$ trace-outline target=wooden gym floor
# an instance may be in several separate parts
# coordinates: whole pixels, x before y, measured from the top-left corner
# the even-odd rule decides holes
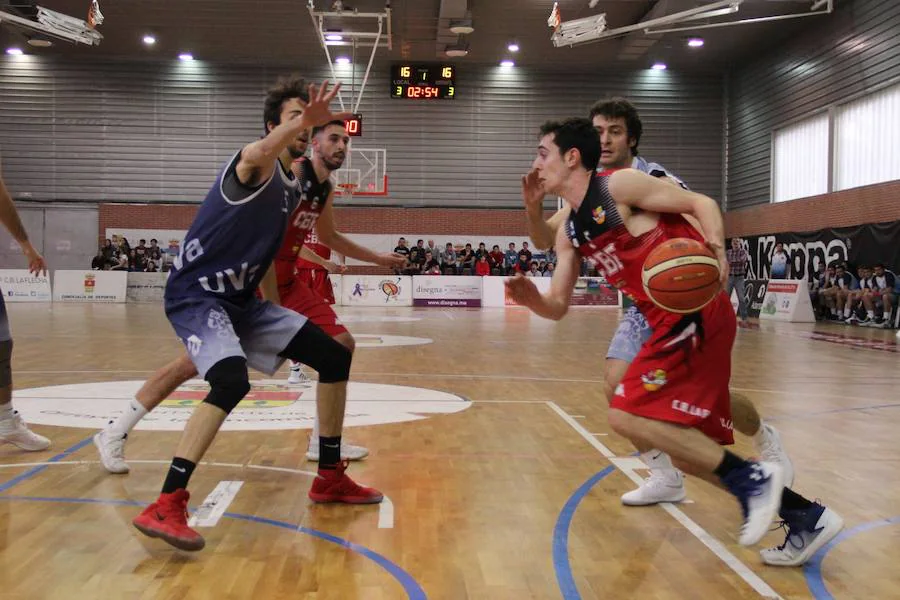
[[[634,487],[633,448],[609,430],[600,383],[604,353],[619,316],[615,309],[574,309],[562,323],[545,322],[521,310],[339,309],[353,332],[370,342],[356,351],[353,382],[425,388],[457,395],[452,410],[414,402],[424,391],[371,388],[352,396],[348,410],[358,422],[394,421],[348,428],[344,439],[370,447],[372,456],[350,468],[357,480],[379,487],[391,500],[380,507],[312,506],[305,496],[316,465],[305,461],[306,432],[298,429],[222,431],[190,483],[195,508],[224,480],[244,483],[217,524],[203,530],[208,548],[192,555],[139,535],[129,522],[143,504],[155,499],[179,435],[177,431],[135,430],[126,448],[133,471],[124,477],[105,473],[89,438],[109,414],[110,393],[122,402],[139,383],[101,386],[101,382],[140,381],[181,351],[158,306],[10,305],[15,346],[13,366],[19,407],[27,418],[69,426],[34,425],[35,430],[52,438],[52,449],[36,454],[0,446],[0,598],[242,598],[377,599],[725,598],[900,598],[900,411],[897,343],[893,332],[831,325],[769,324],[739,332],[735,348],[733,387],[747,394],[780,431],[797,469],[796,489],[809,497],[820,499],[843,515],[849,534],[806,570],[763,567],[755,550],[736,545],[739,510],[733,499],[697,480],[688,481],[689,502],[675,506],[624,508],[618,496]],[[286,388],[283,371],[264,399],[234,412],[259,415],[286,397],[309,409],[309,386]],[[185,391],[167,411],[187,415],[199,389]],[[392,336],[431,339],[431,344],[392,346]],[[411,402],[408,409],[387,406],[399,397]],[[780,531],[765,538],[766,546],[782,542]],[[748,440],[740,438],[737,451],[750,454]],[[27,390],[76,384],[74,388]]]

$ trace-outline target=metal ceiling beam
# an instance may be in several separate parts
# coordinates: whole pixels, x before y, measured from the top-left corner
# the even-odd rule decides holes
[[[624,60],[635,60],[645,55],[661,38],[663,34],[651,35],[646,35],[642,32],[635,31],[629,34],[622,39],[617,59]],[[672,6],[676,4],[681,5],[685,4],[676,0],[658,0],[650,10],[640,19],[639,23],[662,17],[678,10],[682,6]]]

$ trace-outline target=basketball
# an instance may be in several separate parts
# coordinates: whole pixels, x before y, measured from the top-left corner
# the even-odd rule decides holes
[[[656,305],[667,311],[686,314],[698,311],[711,301],[720,290],[719,279],[720,275],[719,264],[714,254],[701,242],[687,238],[678,238],[667,241],[655,248],[645,260],[642,271],[642,281],[645,292]]]

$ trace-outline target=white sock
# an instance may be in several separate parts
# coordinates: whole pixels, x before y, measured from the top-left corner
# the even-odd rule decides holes
[[[113,435],[120,436],[128,434],[135,426],[148,412],[136,399],[132,398],[123,412],[115,421],[111,421],[105,429],[108,434]]]
[[[0,420],[8,420],[13,418],[14,411],[12,407],[12,402],[5,403],[7,404],[0,405]]]
[[[871,320],[874,319],[874,311],[872,310],[867,310],[867,318]]]
[[[884,314],[884,320],[888,322],[890,322],[891,321],[892,311],[885,311]]]
[[[667,453],[654,449],[641,454],[640,458],[644,463],[652,472],[661,473],[675,473],[676,471],[668,454]]]
[[[845,308],[843,313],[845,318],[849,318],[851,312],[849,308]]]
[[[295,371],[300,371],[302,366],[299,362],[290,361],[290,370]]]
[[[831,314],[834,315],[838,315],[838,313],[836,308],[833,308],[829,310],[831,310]]]
[[[314,424],[311,435],[311,440],[317,442],[319,437],[319,418],[317,412],[314,419]]]

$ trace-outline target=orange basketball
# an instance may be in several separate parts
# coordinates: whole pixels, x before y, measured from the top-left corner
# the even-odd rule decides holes
[[[655,248],[646,259],[642,271],[642,279],[644,290],[652,301],[662,309],[676,313],[692,313],[700,310],[713,299],[720,290],[719,278],[720,274],[719,263],[712,251],[699,241],[687,238],[676,238],[665,242]]]

